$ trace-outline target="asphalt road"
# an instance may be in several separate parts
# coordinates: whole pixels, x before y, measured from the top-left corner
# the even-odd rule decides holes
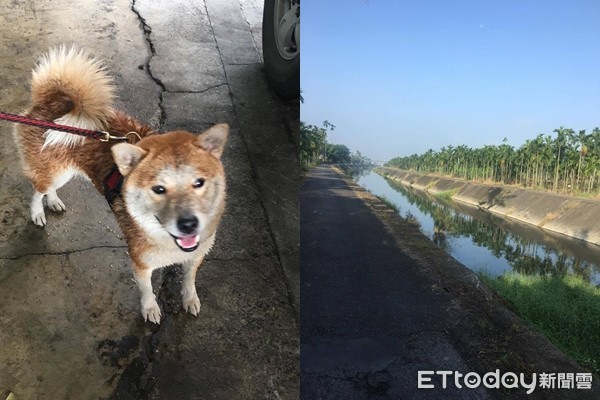
[[[530,383],[533,373],[586,373],[581,368],[520,319],[484,288],[474,274],[451,257],[371,195],[342,177],[329,166],[320,166],[308,171],[300,192],[301,226],[301,398],[306,400],[329,399],[507,399],[521,398],[542,399],[595,399],[600,391],[596,380],[591,390],[554,390],[537,388],[528,396],[523,386],[509,389],[488,388],[481,384],[469,388],[459,379],[460,388],[455,385],[456,374],[476,373],[481,377],[490,372],[523,374]],[[430,388],[418,387],[419,371],[453,371],[444,389],[441,375],[431,375]],[[476,383],[475,377],[470,375],[471,383]]]
[[[135,284],[125,243],[106,201],[87,182],[74,180],[58,191],[68,210],[62,214],[47,213],[48,225],[42,230],[33,225],[28,214],[32,189],[21,174],[9,123],[0,123],[0,314],[0,400],[12,392],[17,399],[166,399],[297,399],[299,386],[299,333],[298,329],[299,271],[299,213],[297,199],[300,175],[296,148],[299,104],[285,104],[269,89],[262,65],[261,44],[262,0],[133,0],[28,0],[2,2],[0,25],[0,111],[19,113],[29,104],[29,79],[37,58],[51,47],[66,43],[79,45],[104,61],[118,88],[117,107],[163,131],[178,129],[200,132],[214,123],[228,122],[232,129],[223,155],[228,187],[227,207],[214,246],[197,274],[197,289],[203,307],[197,319],[182,311],[180,296],[181,271],[177,266],[154,272],[153,282],[164,317],[159,326],[144,322],[139,309],[139,292]]]
[[[483,390],[462,392],[438,388],[420,392],[417,388],[417,370],[441,370],[464,371],[469,368],[448,338],[446,331],[449,316],[445,310],[450,304],[450,298],[427,289],[427,282],[417,271],[413,260],[396,247],[394,238],[385,230],[384,226],[341,177],[329,167],[321,166],[310,171],[301,189],[301,257],[302,261],[301,284],[301,391],[303,399],[354,399],[377,398],[401,399],[434,398],[482,398]]]

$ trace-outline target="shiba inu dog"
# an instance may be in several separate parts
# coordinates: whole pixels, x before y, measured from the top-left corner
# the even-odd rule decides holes
[[[60,47],[45,54],[34,69],[31,82],[32,106],[23,114],[29,117],[77,127],[107,132],[114,136],[131,137],[133,143],[119,142],[104,142],[68,133],[20,125],[15,126],[14,137],[19,151],[24,173],[32,183],[34,192],[31,202],[31,218],[36,225],[44,226],[46,222],[43,200],[45,196],[48,209],[57,212],[66,211],[65,206],[56,191],[74,176],[86,177],[108,199],[117,221],[124,235],[133,264],[134,274],[141,293],[141,309],[144,320],[160,323],[161,312],[152,290],[151,276],[154,269],[181,263],[184,273],[182,292],[183,309],[195,316],[199,313],[200,303],[195,286],[196,272],[214,242],[216,230],[224,210],[226,193],[224,170],[220,160],[229,130],[228,124],[219,124],[198,135],[183,131],[174,131],[161,134],[124,113],[113,109],[115,87],[101,63],[83,51],[75,48]]]

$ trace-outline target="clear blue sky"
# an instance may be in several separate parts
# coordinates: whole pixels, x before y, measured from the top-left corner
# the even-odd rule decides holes
[[[472,147],[501,143],[504,137],[516,148],[539,133],[549,134],[560,126],[589,132],[600,124],[600,0],[544,1],[483,0],[461,1],[328,0],[303,2],[301,12],[301,85],[304,101],[301,107],[301,121],[318,126],[326,119],[336,125],[336,130],[328,135],[330,142],[341,143],[374,159],[383,160],[453,145],[465,144]]]

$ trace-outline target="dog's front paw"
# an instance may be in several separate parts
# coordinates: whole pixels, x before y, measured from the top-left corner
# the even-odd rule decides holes
[[[196,317],[199,313],[201,305],[200,301],[197,295],[188,299],[183,299],[183,309],[187,312],[191,314]]]
[[[152,303],[145,306],[142,303],[142,315],[145,321],[149,321],[154,323],[156,324],[160,324],[161,316],[161,312],[159,307],[155,300]]]
[[[47,204],[50,209],[55,212],[59,212],[66,211],[66,207],[59,197],[55,195],[53,196],[48,195],[47,198]]]
[[[38,226],[43,227],[46,225],[46,220],[44,211],[43,210],[35,212],[32,211],[31,217],[33,222]]]

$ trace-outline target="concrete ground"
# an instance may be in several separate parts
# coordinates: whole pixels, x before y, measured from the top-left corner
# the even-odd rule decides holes
[[[16,399],[298,399],[299,375],[298,303],[299,299],[299,212],[297,202],[299,179],[295,134],[299,118],[298,104],[283,104],[269,89],[261,66],[261,0],[133,0],[84,0],[75,2],[64,0],[2,1],[0,16],[0,111],[18,113],[29,104],[29,74],[40,54],[61,43],[74,43],[103,58],[119,89],[118,107],[162,130],[181,128],[199,132],[216,122],[228,122],[233,128],[224,156],[229,195],[226,211],[215,245],[197,276],[197,286],[203,309],[197,319],[180,310],[180,271],[176,266],[154,273],[154,285],[164,317],[159,326],[144,322],[140,314],[138,290],[134,282],[124,241],[104,198],[83,181],[69,183],[59,192],[68,209],[63,215],[50,213],[46,229],[37,228],[29,219],[30,186],[20,174],[10,123],[0,123],[0,340],[0,399],[13,392]]]

